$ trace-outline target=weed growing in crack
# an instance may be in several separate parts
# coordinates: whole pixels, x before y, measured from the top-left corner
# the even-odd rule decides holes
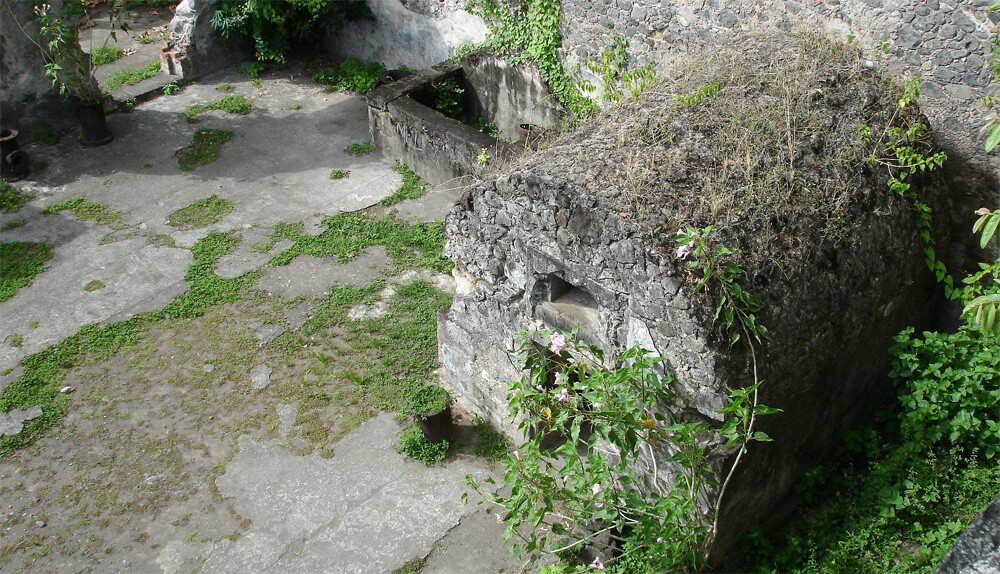
[[[347,146],[344,151],[346,153],[360,157],[372,153],[375,149],[370,140],[366,140],[361,143],[354,143]]]

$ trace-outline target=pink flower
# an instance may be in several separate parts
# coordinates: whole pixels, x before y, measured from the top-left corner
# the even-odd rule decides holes
[[[568,393],[568,389],[564,388],[563,387],[558,395],[557,393],[556,400],[560,402],[564,402],[568,401],[569,397]]]
[[[554,353],[558,353],[565,349],[566,345],[566,340],[564,335],[559,332],[555,332],[549,337],[549,341],[550,345],[549,350]]]
[[[593,495],[597,495],[601,493],[603,490],[600,484],[601,483],[597,483],[593,485],[592,490]]]
[[[590,566],[592,568],[596,570],[604,571],[605,567],[599,557],[595,557],[594,561],[593,562]]]
[[[694,242],[692,241],[688,243],[679,247],[675,253],[676,257],[682,260],[686,260],[691,254],[694,246]]]

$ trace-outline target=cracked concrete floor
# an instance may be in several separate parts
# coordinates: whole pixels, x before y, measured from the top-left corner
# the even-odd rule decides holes
[[[385,413],[356,426],[370,415],[349,405],[341,412],[328,411],[331,436],[344,436],[323,452],[312,452],[306,440],[315,408],[285,399],[307,397],[287,389],[317,366],[265,354],[286,331],[295,332],[317,305],[311,299],[336,284],[357,285],[381,275],[385,254],[373,248],[362,264],[337,266],[309,258],[265,276],[260,299],[186,323],[167,325],[131,354],[75,371],[67,380],[72,389],[64,422],[32,445],[0,460],[0,570],[16,572],[390,572],[411,558],[429,555],[425,572],[516,572],[521,563],[508,559],[501,540],[502,526],[476,507],[458,505],[464,475],[496,472],[474,457],[460,454],[443,466],[429,468],[402,458],[393,448],[399,424]],[[53,257],[31,285],[0,305],[0,389],[18,376],[20,359],[64,339],[86,324],[112,322],[161,307],[189,287],[183,276],[192,259],[189,247],[212,231],[237,232],[247,244],[269,234],[278,223],[302,221],[307,233],[319,233],[324,216],[373,206],[401,183],[388,157],[347,155],[344,147],[367,139],[367,114],[359,96],[323,92],[298,70],[266,75],[260,90],[235,73],[225,73],[138,106],[133,112],[108,117],[116,140],[101,148],[81,148],[70,133],[59,144],[26,146],[33,159],[48,165],[17,185],[36,197],[16,214],[0,214],[0,225],[23,221],[18,227],[3,231],[2,241],[41,241],[53,245]],[[231,130],[236,134],[215,162],[187,173],[179,170],[173,155],[201,126]],[[235,202],[233,213],[204,228],[182,231],[168,225],[169,213],[213,194]],[[117,232],[63,212],[43,217],[41,209],[76,195],[123,213],[126,228]],[[219,99],[222,81],[254,102],[247,117],[208,111],[197,126],[189,124],[179,115],[189,105]],[[450,189],[398,206],[403,218],[426,221],[442,218],[457,192]],[[266,258],[241,247],[218,271],[234,276],[267,266]],[[250,370],[268,360],[274,367],[259,389],[252,388]],[[228,366],[213,358],[216,347],[242,355]],[[351,177],[331,182],[330,169],[351,169]],[[92,292],[82,287],[96,279],[106,287]]]

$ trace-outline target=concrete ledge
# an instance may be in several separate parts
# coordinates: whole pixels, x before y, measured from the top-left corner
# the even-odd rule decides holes
[[[150,100],[162,94],[164,86],[184,79],[180,76],[174,76],[161,73],[130,86],[125,86],[111,92],[110,99],[105,100],[105,109],[109,112],[121,108],[123,103],[133,98],[137,103],[142,103]]]

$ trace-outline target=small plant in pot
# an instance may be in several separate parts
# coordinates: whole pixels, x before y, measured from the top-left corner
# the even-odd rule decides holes
[[[65,0],[60,14],[48,3],[36,4],[34,11],[38,18],[40,38],[46,43],[40,47],[46,60],[45,73],[53,82],[63,97],[77,100],[77,114],[81,124],[81,144],[88,146],[100,146],[114,139],[107,127],[103,105],[103,94],[94,76],[94,69],[90,56],[81,50],[79,43],[79,32],[77,24],[66,23],[86,17],[85,6],[78,0]]]
[[[410,410],[418,425],[429,443],[438,443],[452,439],[454,432],[451,409],[451,396],[442,388],[431,385],[424,385],[413,394],[410,400]]]

